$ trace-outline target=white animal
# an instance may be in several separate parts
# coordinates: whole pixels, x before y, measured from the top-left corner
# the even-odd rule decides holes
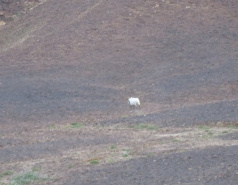
[[[136,98],[132,97],[128,99],[128,104],[130,105],[130,109],[132,106],[134,108],[138,106],[140,107],[140,102],[139,98]]]

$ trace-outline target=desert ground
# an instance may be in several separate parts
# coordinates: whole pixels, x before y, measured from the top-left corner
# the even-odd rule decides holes
[[[153,0],[87,0],[33,0],[23,1],[17,0],[9,1],[1,0],[0,5],[0,155],[0,185],[40,184],[45,185],[92,185],[118,184],[172,185],[176,184],[191,185],[238,185],[238,180],[238,2],[234,0],[227,1],[219,0],[183,0],[179,1]],[[133,96],[140,98],[141,108],[131,109],[126,101]]]

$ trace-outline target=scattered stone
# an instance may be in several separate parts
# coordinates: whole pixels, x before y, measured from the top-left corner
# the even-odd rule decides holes
[[[6,23],[4,21],[0,21],[0,27],[5,25]]]

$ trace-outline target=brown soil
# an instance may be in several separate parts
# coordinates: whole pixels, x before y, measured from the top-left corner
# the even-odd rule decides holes
[[[35,184],[229,184],[238,185],[238,135],[238,64],[237,60],[238,52],[238,3],[234,1],[191,1],[185,0],[179,1],[147,0],[117,1],[95,0],[85,1],[45,0],[47,1],[34,1],[25,13],[23,1],[0,1],[0,6],[5,8],[1,20],[8,23],[0,27],[0,139],[0,184],[9,184],[15,175],[31,171],[36,168],[38,173],[50,178],[45,181],[35,182]],[[127,97],[136,96],[140,98],[142,105],[140,109],[130,110],[127,104]],[[14,171],[14,175],[3,175],[8,170]],[[5,15],[15,15],[12,20]]]

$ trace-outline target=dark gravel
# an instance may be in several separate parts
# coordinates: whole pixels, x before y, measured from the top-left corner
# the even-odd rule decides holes
[[[137,184],[143,185],[152,184],[156,185],[158,184],[165,185],[163,184],[173,185],[177,184],[202,185],[238,185],[238,166],[237,162],[238,154],[238,146],[231,146],[229,147],[214,147],[203,149],[199,149],[182,153],[171,154],[167,155],[161,155],[140,159],[135,159],[125,162],[117,163],[112,165],[100,167],[93,167],[82,172],[75,171],[69,174],[67,179],[63,180],[63,184],[81,185],[86,184],[100,185],[103,184]]]
[[[158,113],[142,115],[143,116],[132,116],[127,118],[111,120],[101,122],[101,125],[109,125],[117,123],[127,123],[131,124],[146,123],[150,123],[158,125],[160,127],[164,127],[171,126],[176,127],[193,126],[198,124],[207,123],[216,123],[217,121],[226,122],[232,122],[238,120],[238,103],[237,99],[232,101],[218,102],[212,103],[208,103],[204,104],[185,107],[181,107],[176,109],[162,111]]]

